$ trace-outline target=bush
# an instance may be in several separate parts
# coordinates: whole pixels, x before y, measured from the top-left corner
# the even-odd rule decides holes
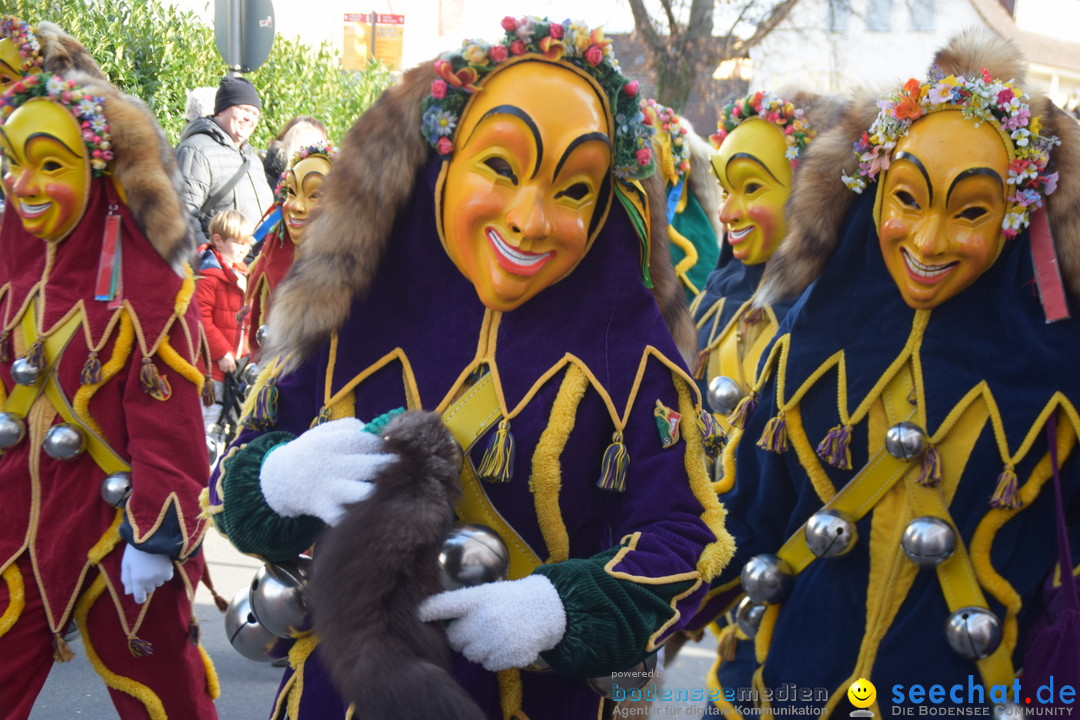
[[[203,23],[193,12],[179,10],[163,0],[0,0],[0,14],[13,14],[33,24],[51,20],[83,44],[116,86],[148,103],[174,146],[185,124],[184,115],[188,90],[200,86],[215,86],[227,69],[217,50],[212,27]],[[338,142],[352,123],[390,83],[390,74],[382,64],[374,61],[363,73],[341,70],[339,53],[327,42],[316,49],[296,40],[278,36],[266,62],[256,71],[248,74],[263,100],[263,118],[250,141],[257,147],[264,147],[290,118],[297,114],[314,115],[326,125],[330,137]]]

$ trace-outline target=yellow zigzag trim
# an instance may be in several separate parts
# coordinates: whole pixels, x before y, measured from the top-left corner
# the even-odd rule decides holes
[[[96,432],[104,438],[103,432],[89,412],[89,404],[90,400],[100,387],[118,374],[121,369],[125,366],[133,348],[134,334],[133,324],[127,312],[123,312],[120,316],[120,326],[112,355],[108,361],[102,365],[101,374],[101,380],[97,383],[80,386],[76,393],[72,402],[74,413]]]

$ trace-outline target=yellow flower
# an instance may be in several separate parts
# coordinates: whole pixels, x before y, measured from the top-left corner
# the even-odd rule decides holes
[[[1029,130],[1032,135],[1041,135],[1041,116],[1035,116],[1030,119],[1029,124]]]

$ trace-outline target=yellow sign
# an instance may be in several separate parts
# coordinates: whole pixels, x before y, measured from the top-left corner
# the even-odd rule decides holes
[[[345,13],[344,18],[344,42],[342,62],[344,68],[350,70],[363,70],[367,65],[370,56],[380,60],[392,70],[401,70],[403,51],[404,15],[377,13]]]

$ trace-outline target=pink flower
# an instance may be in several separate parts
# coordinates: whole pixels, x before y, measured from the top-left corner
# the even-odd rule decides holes
[[[639,88],[639,84],[636,80],[632,80],[623,86],[622,91],[626,96],[633,98],[638,94]]]
[[[592,45],[585,51],[584,56],[585,59],[590,65],[595,66],[599,65],[603,59],[603,51],[598,45]]]
[[[635,157],[639,165],[643,166],[648,165],[651,161],[651,148],[640,148],[635,153]]]
[[[453,150],[453,142],[447,137],[442,137],[436,142],[435,147],[436,151],[441,155],[449,155]]]
[[[505,16],[501,22],[501,27],[507,32],[514,32],[517,27],[517,21],[514,17],[510,16]]]
[[[996,99],[999,105],[1006,106],[1010,105],[1012,100],[1016,97],[1011,89],[1006,88],[999,91]]]
[[[555,38],[559,39],[563,38],[563,28],[561,24],[555,23],[551,23],[549,30],[549,35]]]
[[[431,85],[430,92],[431,96],[437,99],[442,99],[446,97],[447,85],[445,81],[438,78],[437,80],[433,81]]]
[[[509,49],[512,54],[516,56],[523,55],[526,51],[526,45],[522,40],[518,39],[512,42]]]
[[[988,83],[993,83],[993,78],[989,71],[985,67],[981,67],[981,72],[983,80]]]
[[[509,54],[507,48],[502,45],[494,45],[489,50],[489,58],[495,63],[500,63],[506,60]]]

